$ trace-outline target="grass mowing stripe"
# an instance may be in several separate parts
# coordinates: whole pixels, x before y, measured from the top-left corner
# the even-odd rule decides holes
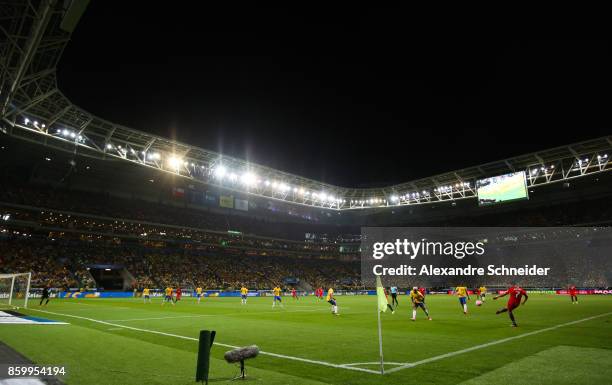
[[[390,373],[428,363],[436,361],[454,356],[481,349],[491,346],[534,335],[564,327],[591,320],[607,316],[612,314],[612,312],[606,313],[578,320],[565,323],[515,336],[493,341],[487,343],[456,351],[425,359],[411,363],[406,363],[405,365],[387,370],[386,373]]]
[[[112,322],[123,322],[138,321],[161,320],[171,319],[190,318],[212,317],[221,316],[251,315],[258,314],[280,313],[277,311],[264,311],[262,312],[236,312],[228,313],[210,314],[190,315],[178,316],[156,317],[143,318],[121,319],[109,319],[103,321]],[[292,310],[282,311],[282,313],[314,312],[320,312],[327,311],[327,309],[322,309],[320,308],[315,310]]]
[[[198,341],[197,338],[185,336],[153,330],[138,328],[109,322],[86,317],[60,313],[37,309],[28,309],[35,311],[56,315],[75,318],[85,320],[92,322],[125,329],[161,335],[171,337],[194,341]],[[323,361],[313,360],[304,358],[285,355],[264,351],[260,351],[260,354],[278,358],[286,359],[296,361],[325,366],[344,369],[370,373],[375,374],[381,374],[377,371],[362,368],[345,366],[340,364],[335,364]],[[215,345],[221,346],[234,349],[239,347],[237,346],[222,343],[214,342]]]

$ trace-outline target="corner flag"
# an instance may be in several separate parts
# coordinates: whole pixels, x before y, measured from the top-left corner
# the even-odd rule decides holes
[[[388,307],[388,303],[383,286],[379,275],[376,278],[376,288],[378,303],[378,308],[379,312],[386,312],[386,311]]]

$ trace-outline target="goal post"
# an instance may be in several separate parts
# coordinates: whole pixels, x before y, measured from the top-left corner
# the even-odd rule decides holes
[[[0,274],[0,308],[7,308],[22,307],[27,308],[30,294],[31,272],[26,273]]]

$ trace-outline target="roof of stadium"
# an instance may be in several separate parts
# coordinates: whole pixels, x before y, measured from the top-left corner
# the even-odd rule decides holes
[[[61,2],[57,1],[14,1],[7,1],[6,12],[1,22],[3,38],[0,45],[5,60],[0,61],[1,78],[0,111],[3,132],[14,137],[73,153],[101,159],[117,159],[175,174],[199,182],[249,194],[298,204],[339,210],[408,205],[473,198],[477,198],[476,181],[483,178],[517,172],[525,172],[526,185],[530,188],[611,170],[608,156],[612,156],[612,136],[608,136],[479,165],[381,188],[351,188],[332,185],[267,167],[120,125],[101,118],[73,104],[58,88],[56,68],[65,47],[81,16],[87,7],[88,1]]]

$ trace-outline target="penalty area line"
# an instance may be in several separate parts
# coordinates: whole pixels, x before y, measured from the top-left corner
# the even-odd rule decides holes
[[[92,318],[43,310],[37,309],[28,309],[49,314],[85,320],[90,322],[97,323],[119,328],[148,333],[183,339],[193,341],[198,341],[198,338],[191,337],[142,328],[112,323],[107,321],[97,320]],[[336,364],[324,361],[315,360],[263,351],[260,351],[259,354],[273,357],[323,366],[370,373],[380,375],[379,371],[372,370],[363,368],[346,366],[341,364]],[[235,349],[239,347],[237,346],[216,342],[214,342],[214,345]]]
[[[462,354],[481,349],[500,344],[519,339],[565,327],[595,319],[607,316],[612,315],[612,312],[610,312],[601,314],[557,325],[510,337],[474,346],[464,349],[447,353],[410,363],[406,363],[402,366],[401,366],[384,371],[387,373],[391,373],[421,365],[440,360]]]

